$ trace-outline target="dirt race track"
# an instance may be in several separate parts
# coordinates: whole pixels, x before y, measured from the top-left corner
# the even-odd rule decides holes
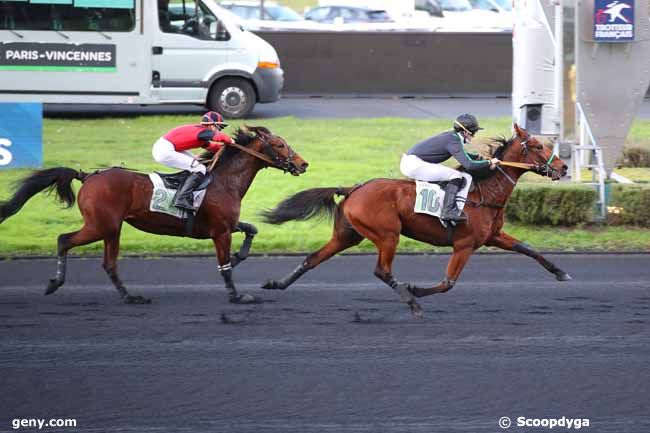
[[[124,259],[120,262],[123,279],[132,293],[154,298],[152,305],[123,305],[101,269],[100,259],[70,260],[67,284],[52,296],[42,296],[46,282],[55,272],[55,260],[0,260],[0,431],[33,431],[12,429],[13,418],[75,418],[78,427],[40,431],[121,432],[427,432],[499,432],[498,419],[510,416],[513,425],[507,431],[575,431],[564,428],[517,427],[517,418],[590,419],[580,432],[650,432],[650,255],[553,255],[547,256],[575,278],[561,284],[528,257],[500,254],[474,256],[452,292],[420,300],[426,316],[421,321],[413,318],[391,289],[372,276],[375,256],[338,256],[309,274],[285,292],[265,292],[257,288],[266,278],[283,276],[300,262],[301,257],[253,257],[234,270],[239,290],[263,297],[264,303],[250,306],[229,305],[213,258]],[[438,281],[442,277],[448,256],[398,256],[395,272],[399,279],[421,283]]]

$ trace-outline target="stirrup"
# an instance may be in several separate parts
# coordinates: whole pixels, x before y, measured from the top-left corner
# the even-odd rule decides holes
[[[451,215],[443,216],[442,214],[440,218],[446,221],[461,223],[461,222],[465,222],[468,220],[467,215],[461,212],[455,215]]]

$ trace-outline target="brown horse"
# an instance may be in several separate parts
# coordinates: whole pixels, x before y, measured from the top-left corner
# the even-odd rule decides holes
[[[306,272],[338,253],[360,243],[365,237],[374,243],[378,251],[378,259],[374,274],[398,293],[416,315],[421,315],[421,309],[415,298],[448,291],[454,286],[468,260],[475,250],[484,245],[515,251],[534,258],[560,281],[571,280],[570,276],[530,247],[502,231],[504,220],[504,209],[519,177],[529,170],[556,180],[565,175],[567,167],[561,159],[554,157],[552,151],[515,124],[515,136],[509,140],[497,140],[502,145],[493,155],[502,160],[517,163],[527,169],[504,165],[496,170],[487,170],[482,179],[474,178],[475,189],[469,194],[465,207],[469,222],[457,226],[449,243],[450,235],[437,218],[413,212],[416,191],[412,180],[375,179],[352,188],[319,188],[302,191],[280,203],[277,207],[264,213],[265,222],[279,224],[292,220],[305,220],[320,214],[328,214],[335,219],[333,237],[321,249],[311,254],[291,273],[281,280],[270,280],[262,286],[266,289],[285,289]],[[444,280],[428,288],[417,287],[397,280],[392,273],[392,264],[401,235],[437,246],[452,245],[453,249]],[[335,194],[346,197],[337,205],[334,200]]]
[[[56,188],[59,199],[70,207],[74,204],[75,196],[70,183],[76,178],[83,183],[78,195],[78,205],[84,220],[84,225],[80,230],[58,236],[58,257],[56,278],[49,281],[46,294],[54,293],[65,281],[67,252],[72,248],[101,240],[105,241],[103,267],[125,303],[150,303],[148,299],[128,293],[117,273],[117,261],[121,228],[124,221],[143,231],[162,235],[187,236],[185,220],[149,210],[153,187],[147,175],[119,168],[113,168],[89,174],[65,167],[59,167],[36,172],[22,181],[10,201],[0,204],[0,222],[19,211],[31,197],[47,188]],[[252,295],[238,295],[232,277],[232,268],[247,256],[254,236],[257,232],[254,226],[239,221],[241,202],[259,170],[270,166],[297,176],[305,172],[308,164],[288,146],[285,140],[262,127],[240,128],[235,135],[236,146],[225,148],[214,168],[212,182],[208,185],[203,203],[196,214],[193,228],[189,236],[198,239],[212,239],[215,245],[220,272],[228,289],[230,303],[246,303],[257,302]],[[230,251],[232,232],[243,231],[246,237],[241,249],[232,260]]]

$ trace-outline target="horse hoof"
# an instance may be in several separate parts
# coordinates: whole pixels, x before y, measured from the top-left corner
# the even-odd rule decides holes
[[[280,285],[276,280],[269,280],[261,286],[262,289],[269,290],[284,290],[285,288]]]
[[[230,297],[229,302],[235,304],[253,304],[262,303],[261,299],[251,295],[247,294],[242,294],[244,295],[239,295],[234,297]]]
[[[564,272],[559,272],[561,273],[556,274],[556,279],[559,281],[571,281],[572,279],[572,278],[568,273]]]
[[[423,313],[422,309],[418,303],[414,301],[408,303],[409,306],[412,313],[414,317],[418,318],[422,318],[423,317]]]
[[[49,295],[55,292],[55,291],[63,284],[58,282],[58,281],[54,279],[50,279],[47,287],[45,293],[45,295]]]
[[[124,303],[129,304],[149,304],[151,303],[151,299],[145,298],[141,296],[137,296],[127,295],[122,299],[124,299]]]

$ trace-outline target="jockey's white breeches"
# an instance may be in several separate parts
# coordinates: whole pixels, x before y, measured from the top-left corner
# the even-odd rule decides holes
[[[463,177],[459,171],[453,169],[440,164],[427,162],[414,155],[410,155],[404,154],[401,159],[400,168],[401,173],[405,176],[416,180],[437,182],[442,181],[449,181],[454,179],[458,179]]]
[[[152,154],[155,161],[169,167],[181,170],[186,170],[194,173],[199,172],[205,174],[207,170],[205,166],[194,159],[194,155],[188,151],[176,151],[173,144],[165,138],[161,137],[153,144]]]

